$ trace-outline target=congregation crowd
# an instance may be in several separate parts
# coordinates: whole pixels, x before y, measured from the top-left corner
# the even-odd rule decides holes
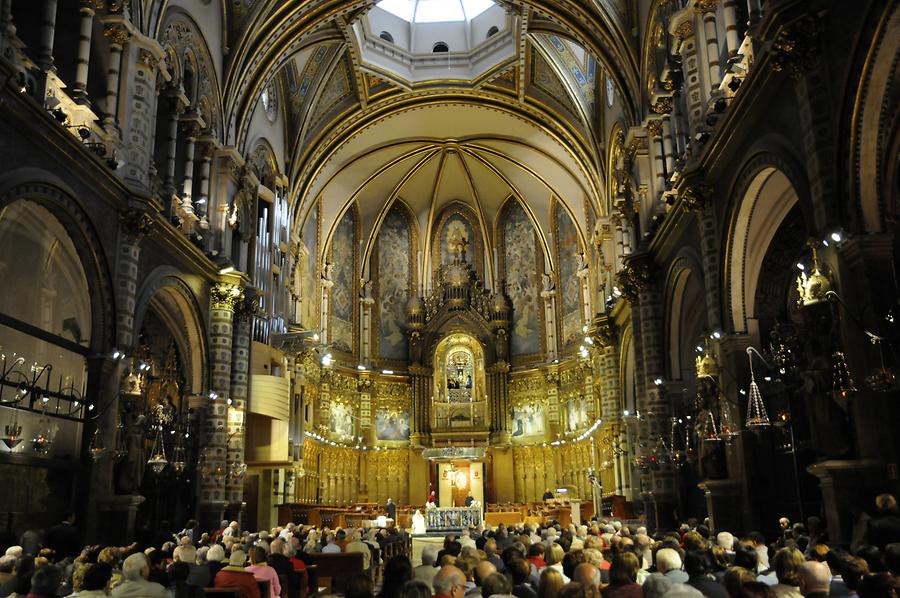
[[[242,532],[237,522],[223,521],[219,529],[202,533],[195,520],[165,541],[149,546],[137,542],[127,547],[77,546],[77,531],[72,517],[42,534],[29,530],[0,557],[0,597],[35,598],[74,596],[89,598],[181,598],[208,595],[211,588],[231,588],[242,598],[299,598],[330,593],[319,586],[312,566],[317,554],[360,552],[363,570],[349,573],[336,586],[345,598],[681,598],[705,596],[709,598],[888,598],[900,596],[900,518],[894,497],[882,494],[876,501],[877,515],[868,521],[866,532],[847,551],[829,546],[827,532],[815,516],[801,524],[780,520],[781,534],[768,540],[761,533],[751,532],[738,537],[724,530],[712,534],[707,524],[690,520],[673,532],[648,534],[645,527],[605,518],[578,525],[477,526],[437,543],[426,543],[416,567],[407,552],[383,558],[387,544],[408,541],[404,529],[322,529],[293,523],[256,533]]]

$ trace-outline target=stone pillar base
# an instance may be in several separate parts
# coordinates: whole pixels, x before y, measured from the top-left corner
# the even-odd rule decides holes
[[[122,546],[130,544],[135,539],[135,527],[137,510],[141,504],[145,502],[145,497],[141,495],[113,495],[98,500],[98,511],[103,524],[99,526],[103,544]]]
[[[658,495],[652,492],[647,492],[642,494],[643,502],[648,532],[653,533],[663,531],[668,531],[675,530],[678,523],[675,516],[675,511],[678,500],[674,497],[666,495]]]
[[[225,517],[226,503],[223,501],[218,501],[214,502],[204,503],[199,504],[198,509],[197,517],[201,531],[209,531],[218,530],[221,522]]]
[[[698,484],[698,488],[704,492],[709,520],[709,528],[712,535],[723,530],[734,531],[744,529],[741,508],[741,480],[727,479],[725,480],[707,480]]]
[[[850,543],[853,520],[850,505],[863,497],[874,499],[874,495],[884,490],[888,480],[886,464],[875,460],[829,460],[810,465],[806,470],[818,479],[823,499],[823,505],[829,537],[829,545],[848,547]],[[865,508],[874,508],[873,503],[860,505]]]
[[[246,506],[246,502],[233,502],[228,504],[225,510],[225,517],[222,519],[229,519],[229,521],[238,521],[243,530],[243,516]]]

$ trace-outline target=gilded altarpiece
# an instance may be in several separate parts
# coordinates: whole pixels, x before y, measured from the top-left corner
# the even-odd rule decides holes
[[[534,226],[518,202],[510,199],[504,208],[499,232],[498,247],[504,248],[501,254],[501,268],[506,293],[512,304],[512,320],[510,334],[510,352],[513,358],[513,364],[539,361],[544,346],[543,318],[539,295],[541,287],[540,275],[543,271],[543,259]]]
[[[343,443],[354,444],[360,434],[359,417],[359,384],[357,379],[353,374],[335,370],[329,370],[323,377],[320,393],[320,420],[324,425],[329,438],[334,441]]]
[[[464,252],[465,261],[474,266],[476,273],[480,279],[484,281],[484,243],[481,228],[475,213],[469,206],[458,202],[453,202],[444,208],[436,222],[432,239],[431,252],[431,259],[433,276],[436,285],[440,266],[453,263],[457,256],[462,257]]]
[[[367,497],[369,501],[384,504],[388,498],[392,498],[396,504],[403,505],[408,504],[410,500],[409,485],[409,452],[405,447],[396,449],[370,450],[363,453],[366,465]]]

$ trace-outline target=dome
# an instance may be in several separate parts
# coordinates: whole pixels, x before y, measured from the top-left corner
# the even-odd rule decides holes
[[[496,4],[490,0],[381,0],[375,6],[411,23],[430,23],[466,21],[474,19]]]

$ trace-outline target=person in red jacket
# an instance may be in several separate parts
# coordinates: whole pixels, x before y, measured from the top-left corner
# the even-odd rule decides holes
[[[252,573],[244,569],[244,565],[247,559],[246,555],[243,551],[237,550],[231,553],[229,561],[229,565],[223,568],[216,574],[215,578],[214,587],[232,587],[239,588],[241,598],[260,598],[260,593],[258,584],[256,579]]]

